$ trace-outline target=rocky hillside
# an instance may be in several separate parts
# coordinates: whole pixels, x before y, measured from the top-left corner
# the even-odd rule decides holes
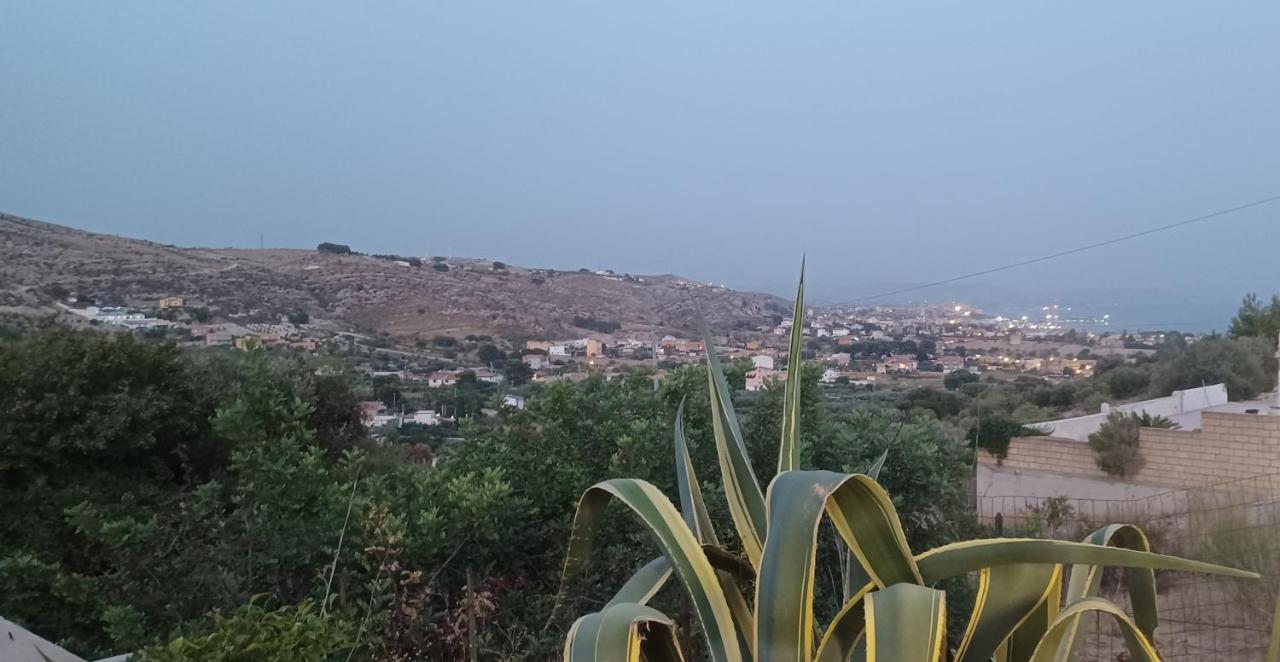
[[[0,314],[39,315],[54,310],[54,302],[67,295],[90,299],[101,305],[151,306],[162,296],[185,296],[191,305],[207,306],[217,317],[249,321],[273,319],[281,314],[305,310],[313,319],[330,321],[339,326],[390,332],[399,336],[484,333],[520,338],[582,335],[589,330],[688,334],[696,329],[699,308],[713,327],[724,331],[761,325],[788,312],[788,303],[774,296],[701,285],[676,276],[634,276],[536,269],[468,259],[406,263],[391,258],[296,249],[255,250],[184,248],[110,235],[96,234],[0,213]]]

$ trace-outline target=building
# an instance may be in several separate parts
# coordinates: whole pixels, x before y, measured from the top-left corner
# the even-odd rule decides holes
[[[572,349],[570,345],[562,343],[557,343],[550,346],[549,353],[550,356],[565,357],[572,355]]]
[[[546,356],[539,354],[527,354],[522,357],[522,361],[529,366],[530,370],[540,370],[545,368],[549,365],[549,361]]]
[[[526,404],[526,399],[522,396],[514,394],[508,394],[503,397],[502,405],[505,406],[517,409],[524,409]]]
[[[457,381],[457,373],[452,371],[440,371],[431,373],[428,377],[428,386],[435,388],[445,387],[455,385]]]
[[[505,380],[505,376],[501,373],[486,369],[477,369],[473,371],[477,379],[482,382],[494,384],[502,384]]]
[[[918,371],[918,361],[916,355],[906,354],[894,354],[883,358],[877,365],[877,372],[882,373],[913,373]]]
[[[828,361],[837,366],[846,367],[850,365],[852,358],[851,353],[847,352],[840,352],[832,354],[828,357]]]
[[[1199,427],[1202,412],[1224,407],[1230,408],[1225,384],[1221,383],[1204,387],[1175,391],[1169,396],[1119,405],[1101,404],[1100,413],[1044,422],[1035,424],[1044,430],[1048,436],[1080,442],[1087,441],[1089,435],[1098,430],[1111,412],[1115,411],[1167,417],[1183,429],[1194,429]]]
[[[966,364],[964,357],[956,356],[949,356],[945,355],[939,357],[935,360],[935,364],[939,366],[944,374],[953,372],[964,369]]]
[[[552,344],[550,341],[538,340],[530,340],[526,342],[526,349],[540,351],[549,353]]]
[[[173,309],[180,309],[185,306],[185,302],[183,298],[174,296],[175,297],[168,297],[160,299],[157,306],[162,310]]]
[[[585,340],[585,354],[587,358],[595,358],[603,355],[604,349],[604,343],[595,339],[589,338]]]
[[[771,371],[775,369],[775,357],[765,354],[752,355],[751,360],[754,368],[767,370]]]
[[[785,371],[779,372],[769,369],[761,368],[757,368],[746,373],[745,380],[745,389],[752,392],[762,390],[767,386],[769,382],[775,379],[785,379]]]
[[[823,374],[819,380],[820,383],[829,384],[835,383],[841,376],[841,373],[833,368],[826,368]]]

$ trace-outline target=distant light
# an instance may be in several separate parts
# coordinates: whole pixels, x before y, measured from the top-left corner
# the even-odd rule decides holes
[[[958,312],[962,310],[962,306],[958,305],[957,304],[954,308],[955,311]]]

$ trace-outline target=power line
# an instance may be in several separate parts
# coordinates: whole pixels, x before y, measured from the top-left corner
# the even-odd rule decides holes
[[[934,287],[1046,261],[1162,232],[1228,215],[1237,212],[1275,202],[1280,200],[1280,193],[1269,197],[1244,204],[1220,210],[1204,215],[1082,246],[1012,263],[924,284],[906,287],[874,295],[862,297],[831,305],[848,305]]]

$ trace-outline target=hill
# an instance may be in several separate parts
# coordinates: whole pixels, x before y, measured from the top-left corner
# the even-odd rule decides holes
[[[618,328],[628,333],[692,333],[698,329],[698,308],[715,329],[725,331],[767,324],[773,316],[789,314],[789,304],[776,296],[710,286],[671,275],[643,276],[536,269],[470,259],[407,261],[388,256],[341,254],[300,249],[230,249],[184,248],[136,239],[94,233],[0,213],[0,314],[33,316],[53,312],[55,302],[70,295],[102,305],[151,306],[161,297],[181,296],[223,318],[247,321],[275,320],[279,315],[300,311],[342,327],[387,332],[400,337],[484,333],[516,338],[572,336]]]

